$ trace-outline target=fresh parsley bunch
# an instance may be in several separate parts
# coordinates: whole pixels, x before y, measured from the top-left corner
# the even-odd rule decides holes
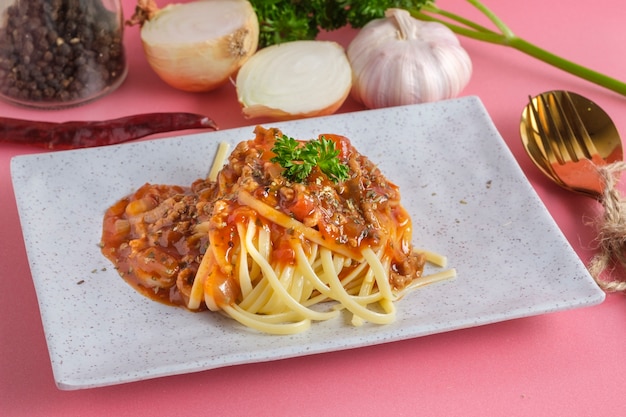
[[[383,17],[386,9],[392,8],[418,9],[423,5],[433,0],[249,0],[253,7],[259,19],[260,33],[259,46],[263,47],[288,41],[314,39],[321,30],[331,31],[349,25],[358,29],[373,19]]]

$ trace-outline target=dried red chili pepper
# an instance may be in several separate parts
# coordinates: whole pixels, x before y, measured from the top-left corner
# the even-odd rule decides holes
[[[102,121],[70,121],[61,123],[33,121],[0,117],[0,142],[27,144],[34,145],[54,150],[61,149],[74,149],[110,145],[122,143],[157,133],[191,129],[208,129],[217,130],[218,128],[214,121],[203,115],[188,113],[149,113]]]

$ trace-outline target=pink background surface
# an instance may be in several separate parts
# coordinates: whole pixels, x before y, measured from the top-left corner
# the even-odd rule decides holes
[[[12,156],[40,151],[29,147],[1,144],[0,149],[0,282],[0,416],[88,416],[269,415],[334,415],[353,416],[386,415],[475,416],[496,415],[596,416],[625,415],[623,395],[626,384],[626,304],[623,295],[609,295],[603,305],[533,317],[372,347],[257,364],[239,366],[89,390],[63,392],[55,386],[21,232],[8,166]],[[626,99],[512,50],[461,38],[474,63],[474,76],[462,95],[479,95],[517,160],[572,245],[585,262],[592,256],[594,230],[584,221],[598,214],[599,205],[592,200],[565,192],[543,178],[522,149],[518,129],[520,114],[529,96],[551,89],[568,89],[593,99],[614,118],[619,130],[626,133]],[[619,79],[626,79],[626,30],[622,0],[597,0],[593,3],[534,0],[487,0],[488,5],[520,36],[562,56]],[[129,28],[125,35],[130,73],[125,83],[114,93],[98,101],[76,109],[50,112],[27,110],[0,103],[0,115],[41,120],[96,120],[152,111],[188,111],[209,114],[225,129],[265,121],[243,119],[231,84],[206,94],[183,93],[166,86],[148,67],[140,47],[137,28]],[[438,0],[440,7],[483,20],[466,2],[459,0]],[[343,30],[322,36],[347,45],[356,32]],[[363,109],[349,99],[339,113]],[[123,0],[126,17],[131,15],[135,1]]]

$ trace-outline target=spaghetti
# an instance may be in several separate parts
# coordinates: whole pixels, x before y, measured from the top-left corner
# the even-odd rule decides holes
[[[216,161],[209,177],[197,180],[189,187],[146,184],[108,209],[103,220],[102,251],[115,265],[122,277],[140,292],[154,299],[193,310],[221,311],[244,325],[266,333],[288,334],[307,330],[312,322],[333,319],[347,309],[355,326],[368,322],[385,325],[395,319],[395,302],[412,288],[455,276],[453,269],[422,277],[425,262],[445,263],[445,258],[433,253],[414,250],[412,243],[412,222],[400,199],[399,188],[386,179],[375,165],[355,149],[347,138],[337,135],[323,135],[334,142],[339,159],[349,167],[348,179],[335,183],[315,166],[302,184],[283,177],[283,167],[272,161],[274,142],[283,135],[279,130],[256,127],[254,139],[239,143],[222,166],[223,160]],[[225,158],[227,151],[221,147],[220,154]]]

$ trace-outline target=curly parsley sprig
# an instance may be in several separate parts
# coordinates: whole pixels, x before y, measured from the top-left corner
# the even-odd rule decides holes
[[[335,147],[335,143],[331,140],[323,136],[317,139],[304,142],[300,142],[283,134],[281,137],[277,137],[272,151],[277,155],[270,160],[279,164],[286,170],[282,174],[288,179],[295,182],[304,182],[316,165],[331,181],[336,182],[347,179],[349,170],[348,166],[342,163],[338,157],[340,151]]]

